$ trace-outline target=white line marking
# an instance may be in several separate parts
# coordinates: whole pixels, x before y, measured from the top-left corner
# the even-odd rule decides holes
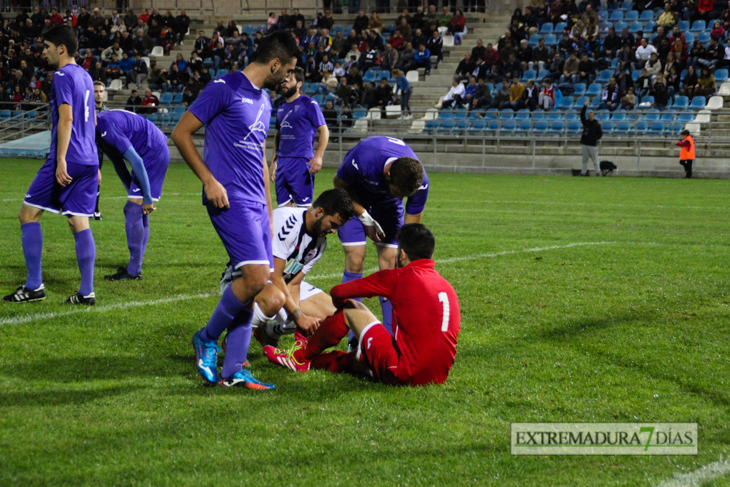
[[[695,471],[683,474],[677,474],[671,479],[660,484],[659,487],[692,487],[699,486],[707,482],[724,476],[730,473],[730,460],[726,459],[727,460],[714,462],[704,466]]]
[[[193,295],[180,295],[172,297],[148,301],[134,301],[123,303],[119,303],[105,306],[77,308],[68,311],[41,313],[30,315],[25,315],[8,318],[0,319],[0,325],[18,325],[27,323],[38,320],[50,319],[83,313],[100,313],[122,309],[146,306],[152,306],[200,298],[205,298],[218,295],[221,293],[202,293]]]
[[[465,200],[457,202],[462,205],[468,204],[470,208],[465,208],[456,211],[472,211],[480,205],[490,204],[499,205],[511,204],[518,205],[568,206],[595,207],[597,203],[554,201],[534,201],[512,200],[481,200],[477,202]],[[652,209],[671,209],[710,210],[727,211],[730,206],[683,206],[661,205],[652,205],[609,203],[600,203],[602,208],[616,207],[625,208],[638,208],[643,210]],[[426,211],[454,211],[454,209],[438,208],[430,208]],[[457,200],[439,200],[438,203],[456,203]],[[483,211],[493,211],[494,207],[487,209],[483,209]]]
[[[163,193],[164,198],[168,198],[174,196],[199,196],[202,194],[200,191],[193,193]],[[123,199],[126,199],[130,196],[126,195],[121,196],[107,196],[99,198],[102,200]],[[2,202],[21,202],[25,200],[22,198],[13,198],[9,199],[3,199]]]

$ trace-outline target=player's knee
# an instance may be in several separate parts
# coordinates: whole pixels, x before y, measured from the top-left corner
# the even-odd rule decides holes
[[[365,256],[364,253],[356,252],[346,252],[346,260],[345,267],[348,272],[359,273],[363,273],[364,264],[364,260]]]
[[[278,310],[282,308],[286,302],[286,298],[283,292],[277,288],[274,288],[270,294],[269,292],[265,299],[268,308],[272,310]]]

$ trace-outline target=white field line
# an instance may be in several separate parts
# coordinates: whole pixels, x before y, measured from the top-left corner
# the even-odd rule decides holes
[[[193,295],[181,295],[149,301],[135,301],[104,306],[77,308],[69,311],[32,314],[0,319],[0,326],[7,325],[18,325],[40,320],[50,319],[82,313],[100,313],[115,310],[146,306],[152,306],[193,299],[211,297],[219,293],[204,293]],[[436,260],[436,262],[441,264],[461,261],[482,259],[521,253],[532,253],[536,252],[586,246],[608,245],[616,242],[578,242],[560,246],[552,246],[499,252]],[[340,277],[342,272],[319,275],[307,277],[307,280],[326,279]],[[366,273],[376,272],[377,268],[365,270]]]
[[[657,487],[692,487],[699,486],[713,480],[724,476],[730,473],[730,460],[726,459],[708,464],[695,471],[683,474],[677,474],[671,479],[662,483]]]
[[[200,191],[193,193],[163,193],[163,197],[182,196],[199,196],[203,193]],[[100,200],[124,199],[128,199],[128,196],[125,195],[121,196],[102,196]],[[22,202],[24,198],[12,198],[10,199],[3,199],[2,202]]]
[[[472,211],[480,206],[485,204],[504,205],[512,204],[517,205],[563,206],[595,207],[596,203],[576,202],[545,201],[506,200],[480,200],[479,202],[461,201],[457,203],[469,206],[469,210]],[[616,207],[619,208],[638,208],[643,210],[654,209],[663,209],[710,210],[726,211],[730,208],[730,204],[727,206],[685,206],[663,205],[622,204],[622,203],[601,203],[601,209]],[[425,210],[426,214],[429,211],[447,211],[444,208],[432,208]],[[444,203],[457,202],[456,200],[441,200],[437,203]],[[489,211],[489,208],[482,208],[481,211]],[[453,209],[449,209],[448,211],[454,211]]]

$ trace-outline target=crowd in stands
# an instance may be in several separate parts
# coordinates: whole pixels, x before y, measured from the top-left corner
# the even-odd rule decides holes
[[[641,108],[664,110],[678,98],[710,97],[717,91],[718,84],[726,80],[730,57],[727,31],[730,27],[730,2],[726,0],[639,0],[635,2],[609,1],[603,11],[600,0],[556,0],[552,2],[533,0],[524,10],[515,9],[508,29],[495,45],[478,41],[470,53],[466,53],[456,70],[454,84],[442,102],[442,107],[452,107],[544,110],[560,109],[563,96],[590,96],[592,108],[611,111]]]

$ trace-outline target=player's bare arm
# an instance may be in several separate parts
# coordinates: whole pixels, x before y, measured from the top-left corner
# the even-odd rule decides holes
[[[283,292],[286,298],[284,308],[292,319],[308,335],[314,332],[318,327],[320,323],[319,319],[305,315],[301,310],[298,303],[292,297],[293,288],[288,287],[283,277],[286,261],[275,257],[274,260],[274,271],[270,276],[271,281]],[[290,284],[296,282],[296,295],[299,296],[299,285],[303,278],[303,273],[299,272],[294,278]]]
[[[72,182],[72,178],[68,175],[67,170],[66,156],[71,138],[73,123],[73,107],[67,104],[63,104],[58,107],[59,116],[57,132],[56,173],[56,178],[59,184],[64,187]]]
[[[421,223],[423,215],[423,212],[414,215],[406,213],[405,217],[404,218],[404,224]]]
[[[336,175],[334,178],[334,187],[344,189],[347,191],[352,201],[355,213],[363,224],[364,231],[369,238],[376,243],[381,241],[385,236],[385,234],[381,227],[369,214],[360,202],[359,197],[355,191],[351,188],[349,184],[344,181]]]
[[[327,125],[323,125],[318,128],[319,138],[317,150],[314,157],[308,163],[310,173],[314,174],[320,171],[322,167],[324,155],[329,141],[329,130]]]
[[[187,111],[178,123],[172,133],[171,137],[183,158],[203,184],[205,193],[207,198],[215,207],[226,209],[230,207],[226,189],[215,179],[210,171],[203,161],[198,151],[193,142],[192,135],[200,129],[203,124],[191,113]]]

